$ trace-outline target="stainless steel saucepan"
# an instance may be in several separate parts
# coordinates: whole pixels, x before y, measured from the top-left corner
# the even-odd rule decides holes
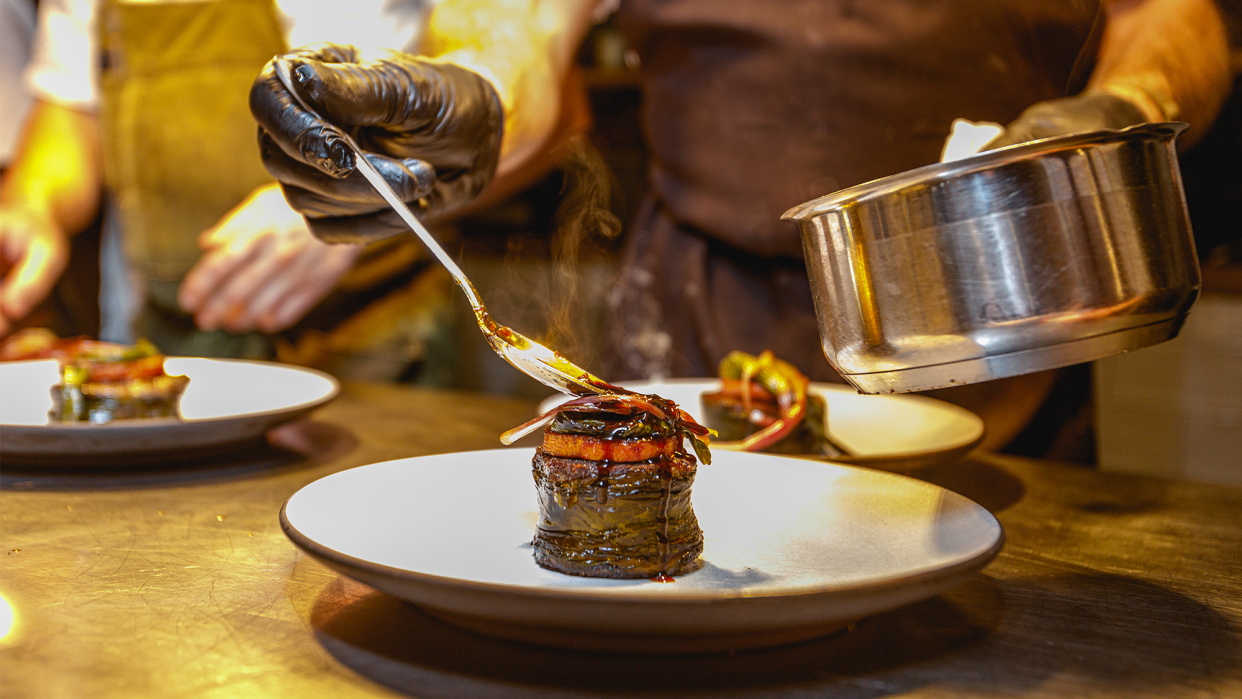
[[[990,151],[962,160],[929,166],[849,188],[803,204],[783,214],[800,227],[825,355],[844,378],[864,393],[906,392],[985,381],[1083,362],[1155,344],[1175,337],[1198,293],[1200,276],[1173,142],[1187,125],[1168,123],[1060,137]]]

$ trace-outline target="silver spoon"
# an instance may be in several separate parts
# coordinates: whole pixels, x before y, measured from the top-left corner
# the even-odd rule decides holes
[[[517,369],[548,386],[570,395],[585,395],[611,393],[613,388],[552,350],[526,337],[506,326],[499,325],[492,320],[476,290],[464,273],[364,156],[362,151],[350,135],[342,131],[341,136],[355,154],[356,167],[450,273],[469,301],[479,326],[490,345],[500,356]],[[322,119],[315,110],[308,105],[295,88],[287,60],[278,58],[273,62],[277,76],[302,108],[315,117]]]

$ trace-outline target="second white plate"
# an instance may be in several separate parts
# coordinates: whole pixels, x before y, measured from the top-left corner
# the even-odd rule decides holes
[[[828,431],[833,439],[853,454],[833,461],[900,472],[955,460],[967,454],[984,439],[984,424],[981,418],[964,408],[933,398],[909,395],[861,395],[850,387],[838,384],[812,383],[810,390],[824,398],[828,408]],[[641,393],[656,394],[673,401],[701,422],[702,406],[700,398],[703,393],[719,391],[719,379],[672,379],[664,382],[621,382],[621,386]],[[539,410],[544,413],[569,398],[557,395],[542,401]]]
[[[693,652],[771,645],[820,636],[863,617],[932,596],[975,574],[999,552],[1004,538],[1000,525],[986,509],[951,491],[904,476],[822,462],[734,452],[715,452],[712,465],[700,466],[691,499],[705,536],[704,567],[671,583],[574,577],[543,569],[534,562],[530,543],[537,519],[530,449],[504,449],[428,456],[374,464],[333,474],[304,487],[288,500],[280,516],[289,539],[313,557],[352,578],[419,605],[446,621],[490,635],[572,648],[657,652]]]

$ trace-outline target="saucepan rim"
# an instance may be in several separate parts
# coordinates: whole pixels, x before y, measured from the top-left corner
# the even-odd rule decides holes
[[[1151,138],[1174,139],[1190,126],[1182,121],[1142,124],[1117,130],[1102,130],[1072,134],[1012,145],[980,153],[955,161],[933,164],[863,183],[805,202],[786,211],[780,219],[794,221],[805,220],[847,205],[877,199],[917,185],[926,185],[1011,163],[1044,156],[1050,153],[1129,140]]]

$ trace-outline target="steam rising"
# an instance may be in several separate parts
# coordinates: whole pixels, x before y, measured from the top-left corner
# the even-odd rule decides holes
[[[553,293],[547,297],[551,303],[547,309],[548,329],[542,341],[583,366],[598,366],[603,336],[603,306],[592,301],[611,278],[608,247],[620,234],[623,225],[611,208],[615,180],[599,152],[584,136],[575,136],[561,148],[560,165],[563,174],[562,199],[555,216],[551,245]],[[584,285],[590,285],[589,294],[584,294]]]
[[[621,222],[611,208],[620,190],[602,156],[584,135],[568,139],[552,153],[558,176],[542,179],[526,193],[467,220],[461,230],[463,264],[485,301],[494,319],[555,350],[591,372],[602,373],[606,333],[605,299],[615,273],[613,245],[621,230]],[[459,387],[537,398],[545,397],[549,389],[526,378],[498,358],[479,334],[463,298],[456,298],[460,346],[453,358]]]

